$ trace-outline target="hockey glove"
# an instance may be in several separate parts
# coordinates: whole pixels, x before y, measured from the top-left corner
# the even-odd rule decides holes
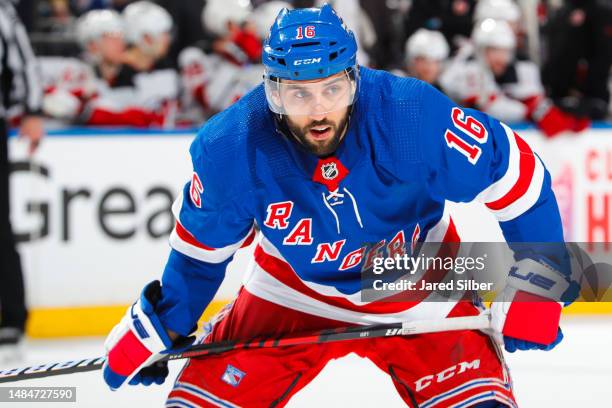
[[[580,132],[590,126],[590,120],[584,118],[580,118],[565,112],[553,105],[552,101],[544,97],[539,96],[530,98],[524,102],[528,110],[528,115],[536,124],[545,135],[550,138],[554,137],[560,133],[567,131],[574,132]]]
[[[571,281],[564,275],[542,259],[537,261],[527,258],[517,262],[511,269],[505,288],[497,296],[491,306],[492,327],[494,336],[499,345],[503,344],[507,352],[532,349],[549,350],[555,347],[564,338],[559,326],[562,307],[575,299],[579,291],[579,284]]]
[[[130,307],[121,321],[113,329],[105,341],[105,346],[107,357],[103,367],[103,376],[105,381],[112,390],[116,390],[127,381],[132,385],[141,384],[148,385],[153,383],[162,384],[167,374],[167,364],[158,361],[164,354],[180,352],[193,343],[195,337],[183,337],[174,342],[172,342],[155,311],[155,307],[161,298],[161,286],[159,281],[153,281],[145,287],[139,300]]]
[[[43,96],[42,105],[43,112],[47,115],[53,118],[70,120],[74,120],[82,109],[82,101],[75,95],[68,91],[59,88],[47,93]]]
[[[150,365],[143,368],[130,380],[129,385],[137,385],[141,384],[145,386],[148,386],[154,383],[160,386],[164,382],[169,372],[168,367],[167,361],[158,361]]]

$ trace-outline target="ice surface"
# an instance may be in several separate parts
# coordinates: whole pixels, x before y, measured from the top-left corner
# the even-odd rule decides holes
[[[525,352],[506,355],[514,379],[516,396],[521,407],[595,407],[612,406],[612,317],[568,317],[563,320],[565,339],[557,349],[549,352]],[[289,407],[379,407],[404,407],[389,378],[370,362],[351,354],[344,358],[330,362],[320,375],[290,402]],[[130,387],[114,392],[109,391],[102,380],[100,372],[92,372],[18,382],[0,386],[77,386],[77,403],[52,404],[53,407],[162,407],[172,384],[170,380],[162,386],[140,387]],[[26,360],[17,366],[25,366],[102,355],[103,338],[94,338],[83,340],[32,340],[25,342]],[[183,364],[174,361],[171,365],[171,376],[175,375]],[[13,405],[22,408],[27,406],[21,403]],[[41,407],[48,404],[38,403],[34,407]]]

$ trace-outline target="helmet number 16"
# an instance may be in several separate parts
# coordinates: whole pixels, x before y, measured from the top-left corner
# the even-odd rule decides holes
[[[301,26],[297,27],[297,32],[296,39],[310,38],[314,38],[316,33],[315,32],[315,26],[310,25],[305,27]]]
[[[465,156],[471,164],[476,164],[482,153],[482,149],[477,145],[486,143],[488,136],[487,130],[482,123],[471,116],[465,116],[464,112],[460,109],[455,107],[452,111],[451,115],[454,126],[463,134],[476,141],[479,144],[472,144],[468,143],[461,137],[449,129],[446,130],[445,137],[448,148],[455,149]]]

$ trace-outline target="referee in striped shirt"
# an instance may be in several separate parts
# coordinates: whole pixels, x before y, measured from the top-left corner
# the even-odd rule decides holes
[[[20,135],[29,139],[29,150],[31,154],[35,151],[44,133],[41,116],[42,89],[39,69],[24,27],[18,17],[13,4],[17,1],[0,0],[0,364],[18,356],[18,344],[23,336],[27,315],[25,302],[23,278],[20,259],[15,247],[15,242],[9,219],[9,179],[7,110],[12,106],[19,105],[23,106],[24,115],[21,121]]]

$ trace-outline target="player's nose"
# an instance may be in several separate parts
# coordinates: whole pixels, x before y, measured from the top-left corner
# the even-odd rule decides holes
[[[310,108],[310,117],[313,118],[317,117],[318,118],[322,118],[326,115],[329,110],[325,103],[325,99],[321,93],[314,93]]]
[[[309,119],[314,122],[319,122],[323,121],[326,117],[326,114],[327,113],[323,112],[319,114],[315,113],[312,113],[309,115]]]

